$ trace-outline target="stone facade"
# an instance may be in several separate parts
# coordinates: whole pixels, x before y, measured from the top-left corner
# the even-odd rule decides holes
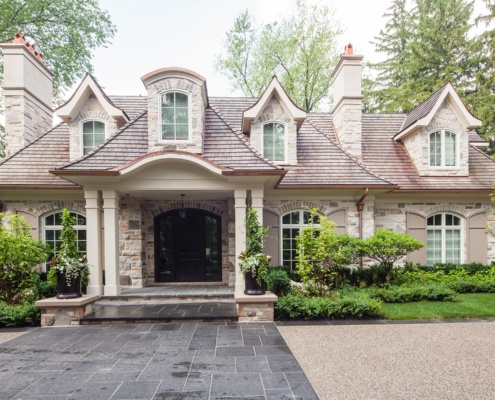
[[[199,154],[203,153],[203,142],[205,118],[205,109],[201,86],[191,80],[184,78],[165,78],[148,86],[148,126],[149,152],[153,152],[163,150],[181,150]],[[189,95],[190,128],[190,140],[162,140],[160,123],[161,115],[160,95],[168,91],[180,91]]]
[[[279,122],[285,124],[286,152],[285,150],[286,157],[285,161],[276,162],[280,164],[297,165],[297,123],[293,121],[278,99],[274,95],[268,102],[260,113],[257,119],[252,124],[251,128],[250,141],[254,149],[262,154],[263,154],[263,125],[268,122]]]
[[[333,124],[341,147],[354,157],[361,161],[362,157],[362,104],[360,100],[356,99],[350,99],[344,98],[333,112]]]
[[[105,123],[105,138],[109,137],[116,132],[118,128],[116,120],[109,116],[94,95],[91,95],[83,106],[74,120],[69,123],[70,145],[70,160],[72,161],[83,156],[82,147],[82,123],[91,120],[96,120]]]
[[[6,157],[10,156],[51,129],[53,120],[52,111],[28,94],[18,95],[12,95],[6,93],[4,97],[5,107],[5,133],[4,137]]]
[[[428,126],[413,134],[404,140],[404,144],[420,175],[425,176],[469,176],[469,149],[468,132],[459,121],[452,108],[444,101],[436,114],[432,119]],[[457,145],[458,165],[454,167],[431,167],[429,164],[429,133],[439,129],[448,129],[456,133]]]

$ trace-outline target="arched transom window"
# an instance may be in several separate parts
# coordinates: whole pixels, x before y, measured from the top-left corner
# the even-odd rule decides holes
[[[263,125],[263,155],[268,159],[274,161],[285,161],[286,157],[286,142],[285,125],[281,123],[274,122],[270,122]]]
[[[429,137],[430,143],[430,166],[439,167],[452,167],[457,165],[457,134],[448,130],[439,130],[434,132],[430,133]]]
[[[49,247],[50,251],[48,259],[49,261],[56,257],[60,249],[61,243],[60,234],[62,230],[62,210],[43,216],[42,224],[43,228],[43,240]],[[70,212],[71,216],[75,217],[75,223],[74,228],[76,232],[78,249],[81,253],[86,254],[86,217],[80,213]]]
[[[427,218],[427,265],[433,265],[439,263],[462,263],[462,221],[460,217],[453,214],[445,213],[438,213]]]
[[[296,239],[301,229],[307,227],[311,217],[309,210],[294,210],[282,215],[281,227],[282,233],[281,235],[282,239],[282,262],[284,266],[288,266],[292,269],[296,269],[296,250],[297,248]],[[320,219],[317,214],[313,221],[313,226],[319,225]]]
[[[190,121],[189,98],[187,94],[179,92],[166,92],[160,96],[161,110],[161,140],[188,140],[190,132]]]
[[[82,127],[82,151],[83,155],[88,153],[100,145],[105,139],[105,124],[100,121],[93,120],[89,121],[83,122]]]

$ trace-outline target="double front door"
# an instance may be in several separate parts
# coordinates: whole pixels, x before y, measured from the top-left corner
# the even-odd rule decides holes
[[[178,282],[221,281],[221,221],[220,217],[202,210],[189,208],[185,209],[175,210],[158,215],[155,219],[155,281],[160,282]]]

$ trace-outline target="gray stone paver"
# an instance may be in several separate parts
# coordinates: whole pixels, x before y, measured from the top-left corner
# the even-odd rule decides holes
[[[0,345],[0,399],[36,400],[45,399],[92,399],[96,400],[157,399],[200,399],[211,400],[243,398],[255,400],[280,399],[308,399],[317,398],[274,323],[253,323],[215,322],[178,323],[95,325],[72,327],[35,329]]]

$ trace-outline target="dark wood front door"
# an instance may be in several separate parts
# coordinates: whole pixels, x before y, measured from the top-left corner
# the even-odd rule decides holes
[[[183,210],[175,210],[158,215],[155,219],[155,281],[160,282],[221,281],[221,221],[220,217],[205,211],[197,209],[185,209]]]

